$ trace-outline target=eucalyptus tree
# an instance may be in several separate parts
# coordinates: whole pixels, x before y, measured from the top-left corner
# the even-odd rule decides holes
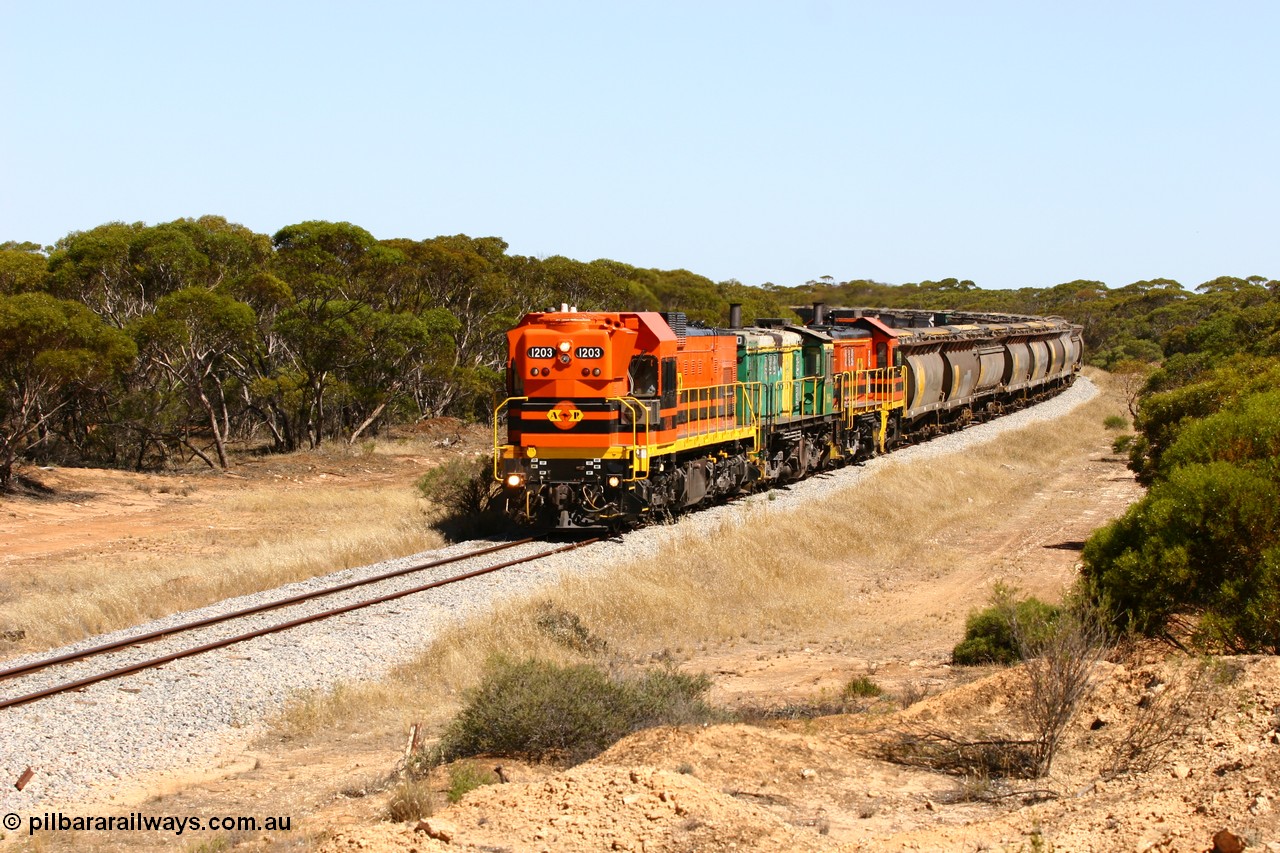
[[[499,387],[505,351],[505,330],[532,306],[535,277],[519,277],[527,271],[522,260],[505,255],[507,244],[498,238],[458,235],[418,241],[402,239],[383,241],[383,247],[396,252],[403,260],[394,273],[396,305],[418,311],[433,307],[446,311],[452,318],[451,347],[438,350],[435,360],[421,363],[415,370],[413,391],[421,417],[436,417],[448,411],[467,412],[487,405],[493,392]]]
[[[148,293],[135,268],[133,247],[135,242],[147,229],[144,223],[110,222],[85,231],[72,232],[55,244],[49,260],[49,289],[56,296],[81,302],[112,325],[121,328],[148,311],[154,305],[154,294]]]
[[[333,371],[345,361],[356,346],[348,317],[361,306],[355,297],[366,288],[360,283],[365,258],[376,241],[369,232],[348,222],[306,221],[280,229],[272,237],[275,254],[272,271],[287,287],[292,300],[277,313],[269,333],[280,345],[266,373],[254,386],[258,393],[267,395],[266,404],[279,415],[278,431],[285,450],[297,449],[303,441],[315,448],[325,436],[326,396],[333,381]]]
[[[83,305],[41,293],[28,293],[11,296],[0,295],[0,488],[8,488],[17,458],[54,439],[57,419],[73,408],[94,385],[110,382],[128,369],[136,355],[136,346],[126,334],[107,325]]]
[[[47,274],[47,259],[38,243],[8,241],[0,244],[0,294],[14,294],[42,290]]]
[[[72,232],[56,243],[49,258],[49,290],[59,297],[81,301],[109,322],[120,328],[155,309],[156,303],[165,295],[187,287],[217,288],[253,274],[266,265],[272,256],[269,238],[217,216],[206,216],[195,219],[180,219],[148,227],[143,223],[111,222],[86,231]]]
[[[229,296],[199,287],[188,287],[165,296],[157,304],[155,312],[135,322],[130,329],[138,343],[143,360],[157,368],[157,379],[165,381],[188,403],[182,430],[168,438],[180,442],[210,465],[215,464],[192,441],[186,428],[193,423],[209,431],[218,467],[229,468],[227,442],[231,427],[231,416],[228,401],[228,385],[240,356],[242,361],[255,342],[255,314],[250,306]]]
[[[352,417],[347,425],[350,430],[348,441],[352,444],[383,417],[389,408],[394,409],[400,403],[413,404],[420,367],[446,363],[453,353],[453,337],[458,329],[458,321],[446,309],[434,308],[416,312],[402,311],[379,311],[367,308],[350,316],[360,346],[342,374],[348,391],[348,404]],[[416,406],[410,415],[417,416]]]

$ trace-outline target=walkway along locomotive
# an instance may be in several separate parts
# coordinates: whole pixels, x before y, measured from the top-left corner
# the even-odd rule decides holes
[[[690,327],[681,313],[552,311],[527,314],[509,334],[508,397],[494,410],[494,476],[503,482],[508,511],[519,520],[550,528],[624,527],[762,487],[790,482],[820,470],[884,452],[894,446],[989,418],[1063,390],[1073,381],[1082,361],[1081,328],[1060,319],[974,313],[857,309],[827,310],[820,303],[801,312],[805,325],[765,319],[745,328],[734,305],[728,329]]]

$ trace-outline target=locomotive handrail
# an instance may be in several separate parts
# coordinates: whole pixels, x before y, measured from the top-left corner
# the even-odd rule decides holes
[[[844,417],[844,421],[846,428],[853,426],[855,408],[851,403],[857,396],[857,389],[854,371],[848,370],[835,374],[836,396],[833,400],[833,407],[839,410]]]
[[[849,391],[841,397],[840,406],[844,412],[852,412],[883,408],[891,409],[900,407],[903,403],[899,396],[903,388],[898,384],[904,382],[905,367],[889,367],[887,368],[872,368],[854,371],[844,371],[837,375],[841,387]]]
[[[714,385],[686,388],[681,391],[680,402],[685,419],[683,424],[677,423],[677,438],[682,439],[724,436],[747,425],[739,423],[737,415],[737,392],[742,383],[734,382]]]
[[[744,410],[749,411],[751,418],[751,424],[757,431],[756,445],[758,450],[760,442],[759,434],[766,416],[763,411],[763,396],[766,389],[764,382],[756,381],[734,383],[740,392]],[[735,398],[735,418],[737,415],[737,402]]]
[[[734,382],[717,385],[692,388],[683,388],[679,391],[680,409],[686,419],[683,425],[676,423],[677,440],[706,439],[712,442],[729,438],[738,430],[752,429],[753,452],[758,451],[761,444],[758,408],[749,391],[749,385],[760,385],[755,383]],[[650,409],[642,401],[631,396],[607,397],[608,402],[615,402],[631,415],[632,441],[628,448],[633,458],[632,476],[626,479],[630,482],[648,478],[651,457],[666,447],[651,439],[656,425],[652,423]],[[644,412],[645,442],[640,442],[640,412]],[[743,417],[739,418],[738,407],[741,402]]]
[[[777,412],[770,415],[776,420],[780,418],[790,420],[800,417],[805,417],[804,408],[804,397],[805,383],[811,382],[815,383],[815,396],[817,388],[826,383],[827,377],[814,375],[804,377],[774,380],[770,385],[773,400],[777,409],[777,402],[784,390],[790,391],[790,404],[786,413]],[[798,399],[796,395],[795,388],[799,382],[801,393]],[[795,410],[799,407],[799,413]]]
[[[632,468],[633,476],[626,479],[630,482],[647,478],[649,470],[649,459],[656,444],[652,440],[652,431],[649,417],[650,411],[646,405],[632,396],[606,398],[608,402],[618,402],[621,407],[625,407],[631,415],[633,464]],[[644,415],[646,442],[643,448],[639,445],[639,436],[637,410],[642,411]],[[641,448],[645,452],[640,453]]]
[[[511,403],[529,400],[528,396],[513,396],[505,399],[495,408],[492,423],[494,449],[492,467],[495,480],[502,481],[503,477],[500,471],[501,448],[506,445],[500,444],[499,431],[499,422]]]
[[[751,429],[752,452],[758,452],[761,445],[760,431],[761,427],[760,416],[750,391],[753,385],[758,392],[760,383],[735,382],[692,389],[685,389],[682,393],[706,398],[695,400],[686,396],[683,401],[685,413],[695,411],[693,404],[704,404],[704,410],[710,411],[712,407],[723,408],[723,414],[694,418],[692,422],[695,426],[711,420],[720,420],[725,422],[721,427],[700,431],[686,430],[684,436],[676,441],[692,439],[708,439],[712,442],[729,437],[737,430]],[[632,476],[625,479],[629,482],[648,478],[651,460],[656,453],[669,446],[653,441],[650,411],[641,400],[628,396],[606,398],[610,402],[615,402],[631,414],[632,440],[628,447],[633,459]],[[645,442],[640,441],[640,412],[644,412]],[[744,417],[739,418],[738,409],[741,403]],[[723,394],[720,398],[712,397],[717,390]]]
[[[760,415],[746,391],[748,383],[736,382],[735,388],[734,416],[737,421],[737,393],[741,391],[744,407],[750,413],[750,420],[749,425],[754,429],[752,452],[758,453],[762,445],[762,424]]]

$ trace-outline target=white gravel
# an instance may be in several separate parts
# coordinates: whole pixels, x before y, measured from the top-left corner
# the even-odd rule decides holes
[[[844,490],[887,462],[907,463],[956,452],[1035,422],[1057,418],[1098,394],[1096,387],[1081,376],[1072,388],[1047,403],[793,486],[770,500],[720,506],[684,517],[676,524],[648,528],[611,541],[231,646],[20,707],[0,711],[0,792],[7,811],[27,812],[65,803],[106,799],[121,780],[149,772],[206,766],[217,754],[246,745],[262,732],[263,721],[298,691],[327,688],[338,682],[377,678],[422,650],[442,627],[485,610],[500,598],[527,592],[555,580],[561,572],[596,570],[651,554],[672,537],[708,533],[727,522],[742,523],[758,511],[776,512]],[[217,603],[39,655],[5,661],[5,667],[288,596],[470,550],[489,543],[469,542]],[[518,548],[270,612],[197,632],[200,643],[443,577],[548,549],[546,543],[531,543]],[[0,684],[0,697],[11,697],[194,644],[191,634],[183,634]],[[29,765],[37,771],[23,792],[15,791],[12,785]]]

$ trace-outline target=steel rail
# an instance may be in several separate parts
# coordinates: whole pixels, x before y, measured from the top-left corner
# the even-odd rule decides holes
[[[531,537],[480,549],[461,555],[443,558],[318,590],[298,594],[225,614],[216,615],[132,636],[86,649],[0,670],[0,680],[35,671],[59,664],[87,659],[94,656],[163,637],[283,607],[358,587],[511,548],[534,541]]]
[[[25,704],[62,693],[71,691],[174,661],[306,624],[458,582],[545,557],[574,550],[601,541],[598,537],[563,546],[537,554],[511,560],[392,593],[364,600],[259,629],[135,663],[106,672],[51,687],[32,693],[0,701],[0,710]],[[499,549],[493,548],[465,555],[471,557]]]

